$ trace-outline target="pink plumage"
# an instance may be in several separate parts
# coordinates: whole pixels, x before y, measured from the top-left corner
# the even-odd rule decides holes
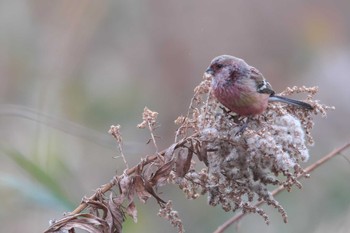
[[[212,75],[212,87],[214,96],[218,99],[218,101],[231,111],[243,116],[248,116],[260,114],[266,110],[269,101],[277,101],[286,103],[309,109],[314,108],[309,104],[304,102],[283,97],[276,95],[271,86],[257,69],[247,64],[244,60],[228,55],[222,55],[213,59],[210,65],[206,71],[208,74]]]

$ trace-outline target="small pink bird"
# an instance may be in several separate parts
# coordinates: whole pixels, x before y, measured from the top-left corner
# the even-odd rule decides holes
[[[271,86],[257,69],[247,64],[244,60],[228,55],[222,55],[213,59],[210,65],[206,71],[206,73],[212,75],[212,87],[214,95],[218,100],[222,104],[231,111],[236,113],[241,116],[250,116],[260,114],[266,110],[268,103],[276,101],[294,105],[311,110],[313,108],[310,104],[300,101],[276,95]]]

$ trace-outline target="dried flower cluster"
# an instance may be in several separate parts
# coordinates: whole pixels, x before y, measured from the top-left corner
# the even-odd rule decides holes
[[[285,210],[274,198],[268,189],[268,185],[277,186],[284,185],[289,191],[294,184],[301,189],[301,185],[297,180],[298,176],[305,175],[300,163],[308,160],[309,154],[305,143],[313,144],[311,133],[313,125],[312,116],[321,113],[324,117],[330,107],[322,105],[312,99],[317,92],[317,88],[295,87],[289,88],[281,94],[286,95],[303,92],[308,94],[307,101],[315,107],[313,111],[288,105],[277,103],[270,104],[268,108],[263,114],[248,118],[246,123],[232,115],[219,104],[210,92],[210,77],[204,77],[204,81],[197,87],[190,108],[192,112],[192,117],[179,117],[176,122],[181,124],[177,134],[177,139],[181,135],[185,138],[190,129],[198,135],[192,142],[197,155],[208,166],[200,172],[192,170],[182,180],[171,179],[180,183],[180,187],[184,190],[188,198],[193,198],[208,192],[208,201],[211,206],[221,205],[225,211],[234,211],[240,209],[244,212],[252,212],[260,214],[268,224],[268,217],[265,212],[255,206],[256,201],[261,200],[274,207],[280,212],[285,222],[287,222],[287,216]],[[242,132],[242,124],[246,124],[247,128]]]
[[[280,94],[287,95],[300,92],[308,94],[307,100],[315,109],[311,111],[278,103],[270,104],[268,108],[262,115],[241,119],[223,108],[211,94],[210,77],[204,77],[203,81],[195,88],[195,93],[191,101],[188,114],[177,118],[175,122],[179,127],[176,133],[174,144],[159,153],[154,132],[158,126],[157,119],[157,113],[145,108],[143,115],[143,122],[137,126],[141,128],[148,128],[156,151],[153,155],[146,156],[137,166],[125,170],[122,175],[116,176],[90,198],[84,200],[80,207],[63,220],[54,223],[47,232],[52,232],[64,229],[80,228],[87,229],[91,232],[122,232],[122,223],[127,213],[137,222],[137,210],[134,201],[135,197],[145,203],[149,197],[155,197],[161,208],[158,215],[169,221],[180,232],[184,232],[182,223],[177,212],[172,209],[172,201],[165,202],[155,193],[154,188],[170,183],[178,185],[188,199],[195,199],[202,195],[207,195],[209,204],[213,206],[220,205],[226,211],[232,211],[241,210],[245,213],[258,213],[269,223],[268,217],[264,210],[255,206],[257,201],[263,201],[277,209],[281,214],[285,222],[287,222],[287,214],[281,205],[275,200],[267,186],[282,186],[289,190],[294,186],[302,187],[297,178],[306,175],[300,163],[308,161],[309,155],[306,144],[313,144],[311,133],[313,125],[312,116],[320,113],[324,117],[329,107],[320,104],[312,98],[317,93],[317,88],[296,87],[290,88]],[[119,126],[112,126],[110,133],[115,137],[122,155],[121,138]],[[118,194],[112,191],[109,197],[105,197],[106,192],[111,191],[113,187],[117,187]],[[79,213],[86,208],[90,210],[90,215]],[[242,125],[246,125],[246,129],[242,130]],[[77,222],[84,222],[81,226]]]

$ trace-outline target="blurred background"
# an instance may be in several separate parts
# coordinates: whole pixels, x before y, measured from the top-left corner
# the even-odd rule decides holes
[[[159,113],[158,146],[163,149],[173,143],[176,127],[173,122],[180,115],[186,113],[194,88],[202,79],[203,73],[213,57],[223,54],[231,54],[242,58],[260,70],[278,92],[292,85],[320,86],[317,98],[323,103],[336,106],[336,111],[330,111],[327,118],[315,117],[316,126],[313,131],[316,143],[311,149],[311,158],[305,167],[350,139],[349,69],[350,65],[350,0],[279,1],[275,0],[231,1],[227,0],[165,1],[138,1],[42,0],[24,1],[2,0],[0,4],[0,222],[2,232],[41,232],[47,228],[50,219],[59,218],[79,204],[83,196],[90,196],[96,188],[110,180],[112,176],[124,170],[122,158],[112,158],[119,155],[113,139],[107,132],[111,124],[121,124],[126,157],[130,165],[135,165],[141,158],[154,151],[153,146],[145,144],[149,138],[148,131],[136,129],[145,106]],[[270,216],[271,224],[267,227],[261,217],[253,215],[243,218],[235,232],[350,232],[350,163],[342,156],[338,156],[314,172],[309,180],[303,180],[304,189],[281,194],[277,198],[288,213],[290,223],[284,224],[278,212],[270,207],[264,207]],[[160,195],[164,200],[172,199],[188,233],[211,232],[234,214],[207,205],[205,197],[189,202],[176,187],[166,187]],[[127,219],[123,232],[177,232],[169,223],[157,216],[158,207],[153,199],[146,205],[138,203],[139,217],[137,225]],[[350,151],[342,154],[349,159]]]

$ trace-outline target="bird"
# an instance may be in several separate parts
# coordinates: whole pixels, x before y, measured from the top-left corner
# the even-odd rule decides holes
[[[253,116],[261,114],[266,110],[269,102],[281,102],[303,108],[311,111],[314,108],[308,103],[277,95],[276,94],[271,85],[264,77],[260,71],[254,67],[249,65],[242,59],[229,55],[221,55],[214,58],[205,72],[205,74],[212,76],[211,88],[216,99],[224,106],[231,111],[241,116]]]

